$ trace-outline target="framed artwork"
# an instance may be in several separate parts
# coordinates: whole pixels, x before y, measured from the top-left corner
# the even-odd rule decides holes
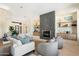
[[[73,16],[65,16],[64,19],[68,21],[72,21],[73,20]]]

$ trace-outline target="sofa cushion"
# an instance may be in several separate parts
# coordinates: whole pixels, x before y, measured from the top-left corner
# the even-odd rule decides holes
[[[17,37],[17,39],[24,38],[26,37],[25,34],[19,34]]]
[[[12,48],[13,46],[14,48],[18,46],[17,44],[13,44]]]
[[[20,40],[15,40],[17,41],[13,42],[13,46],[21,46],[22,44]]]
[[[17,43],[17,39],[13,38],[10,37],[9,40],[10,40],[14,43],[12,44]]]
[[[11,37],[7,37],[9,41],[10,39],[13,43],[13,45],[16,44],[17,46],[22,45],[21,41]]]
[[[29,36],[26,35],[26,38],[31,41],[33,40],[33,38]]]
[[[17,40],[17,44],[18,46],[22,45],[21,41],[19,40]]]
[[[11,37],[17,39],[17,35],[14,35]]]

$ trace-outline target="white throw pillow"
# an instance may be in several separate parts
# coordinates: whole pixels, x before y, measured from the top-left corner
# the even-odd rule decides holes
[[[13,45],[13,47],[21,46],[22,44],[20,40],[14,40]]]
[[[54,42],[55,40],[55,38],[54,38],[50,40],[50,42]]]
[[[14,44],[12,45],[17,44],[17,46],[22,45],[21,41],[14,38],[9,38],[9,41],[10,39],[13,43]]]
[[[18,40],[20,36],[22,38],[26,37],[25,34],[20,34],[17,36]]]
[[[18,39],[16,44],[19,46],[22,45],[21,41],[19,40]]]
[[[17,39],[12,38],[11,41],[12,39],[13,43],[17,44],[15,43],[17,43]]]

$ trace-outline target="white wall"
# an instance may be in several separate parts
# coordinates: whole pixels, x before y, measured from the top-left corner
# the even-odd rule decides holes
[[[11,9],[9,10],[14,14],[12,15],[16,17],[13,18],[17,17],[17,18],[21,16],[22,17],[25,19],[21,19],[23,23],[23,34],[24,32],[25,34],[26,30],[24,27],[28,26],[27,27],[27,33],[28,31],[31,35],[33,31],[33,27],[32,22],[34,19],[34,17],[41,15],[41,14],[49,12],[54,10],[59,11],[63,10],[64,9],[68,10],[64,12],[68,13],[67,12],[69,11],[68,6],[73,5],[71,4],[63,4],[65,3],[61,4],[57,4],[59,3],[53,4],[31,4],[33,3],[28,4],[24,4],[20,3],[20,4],[15,3],[11,4],[5,3],[3,5],[7,6]],[[58,14],[63,14],[61,12]],[[60,6],[58,7],[55,6]],[[69,6],[69,8],[70,8],[70,7]],[[70,11],[71,11],[71,10],[70,9]],[[24,18],[25,17],[27,18]],[[11,20],[12,20],[12,19],[11,18]],[[19,19],[18,20],[19,22]]]
[[[0,36],[4,35],[3,34],[8,32],[9,30],[9,28],[8,28],[10,24],[11,23],[9,18],[7,17],[11,14],[6,10],[2,9],[0,9],[0,14],[1,12],[0,17]]]
[[[79,10],[77,10],[77,40],[79,46]]]

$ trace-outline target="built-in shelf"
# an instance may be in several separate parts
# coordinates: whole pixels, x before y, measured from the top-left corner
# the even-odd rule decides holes
[[[58,22],[59,27],[76,27],[77,25],[77,21],[74,21],[70,22]]]
[[[70,22],[57,22],[60,23],[72,23]]]

